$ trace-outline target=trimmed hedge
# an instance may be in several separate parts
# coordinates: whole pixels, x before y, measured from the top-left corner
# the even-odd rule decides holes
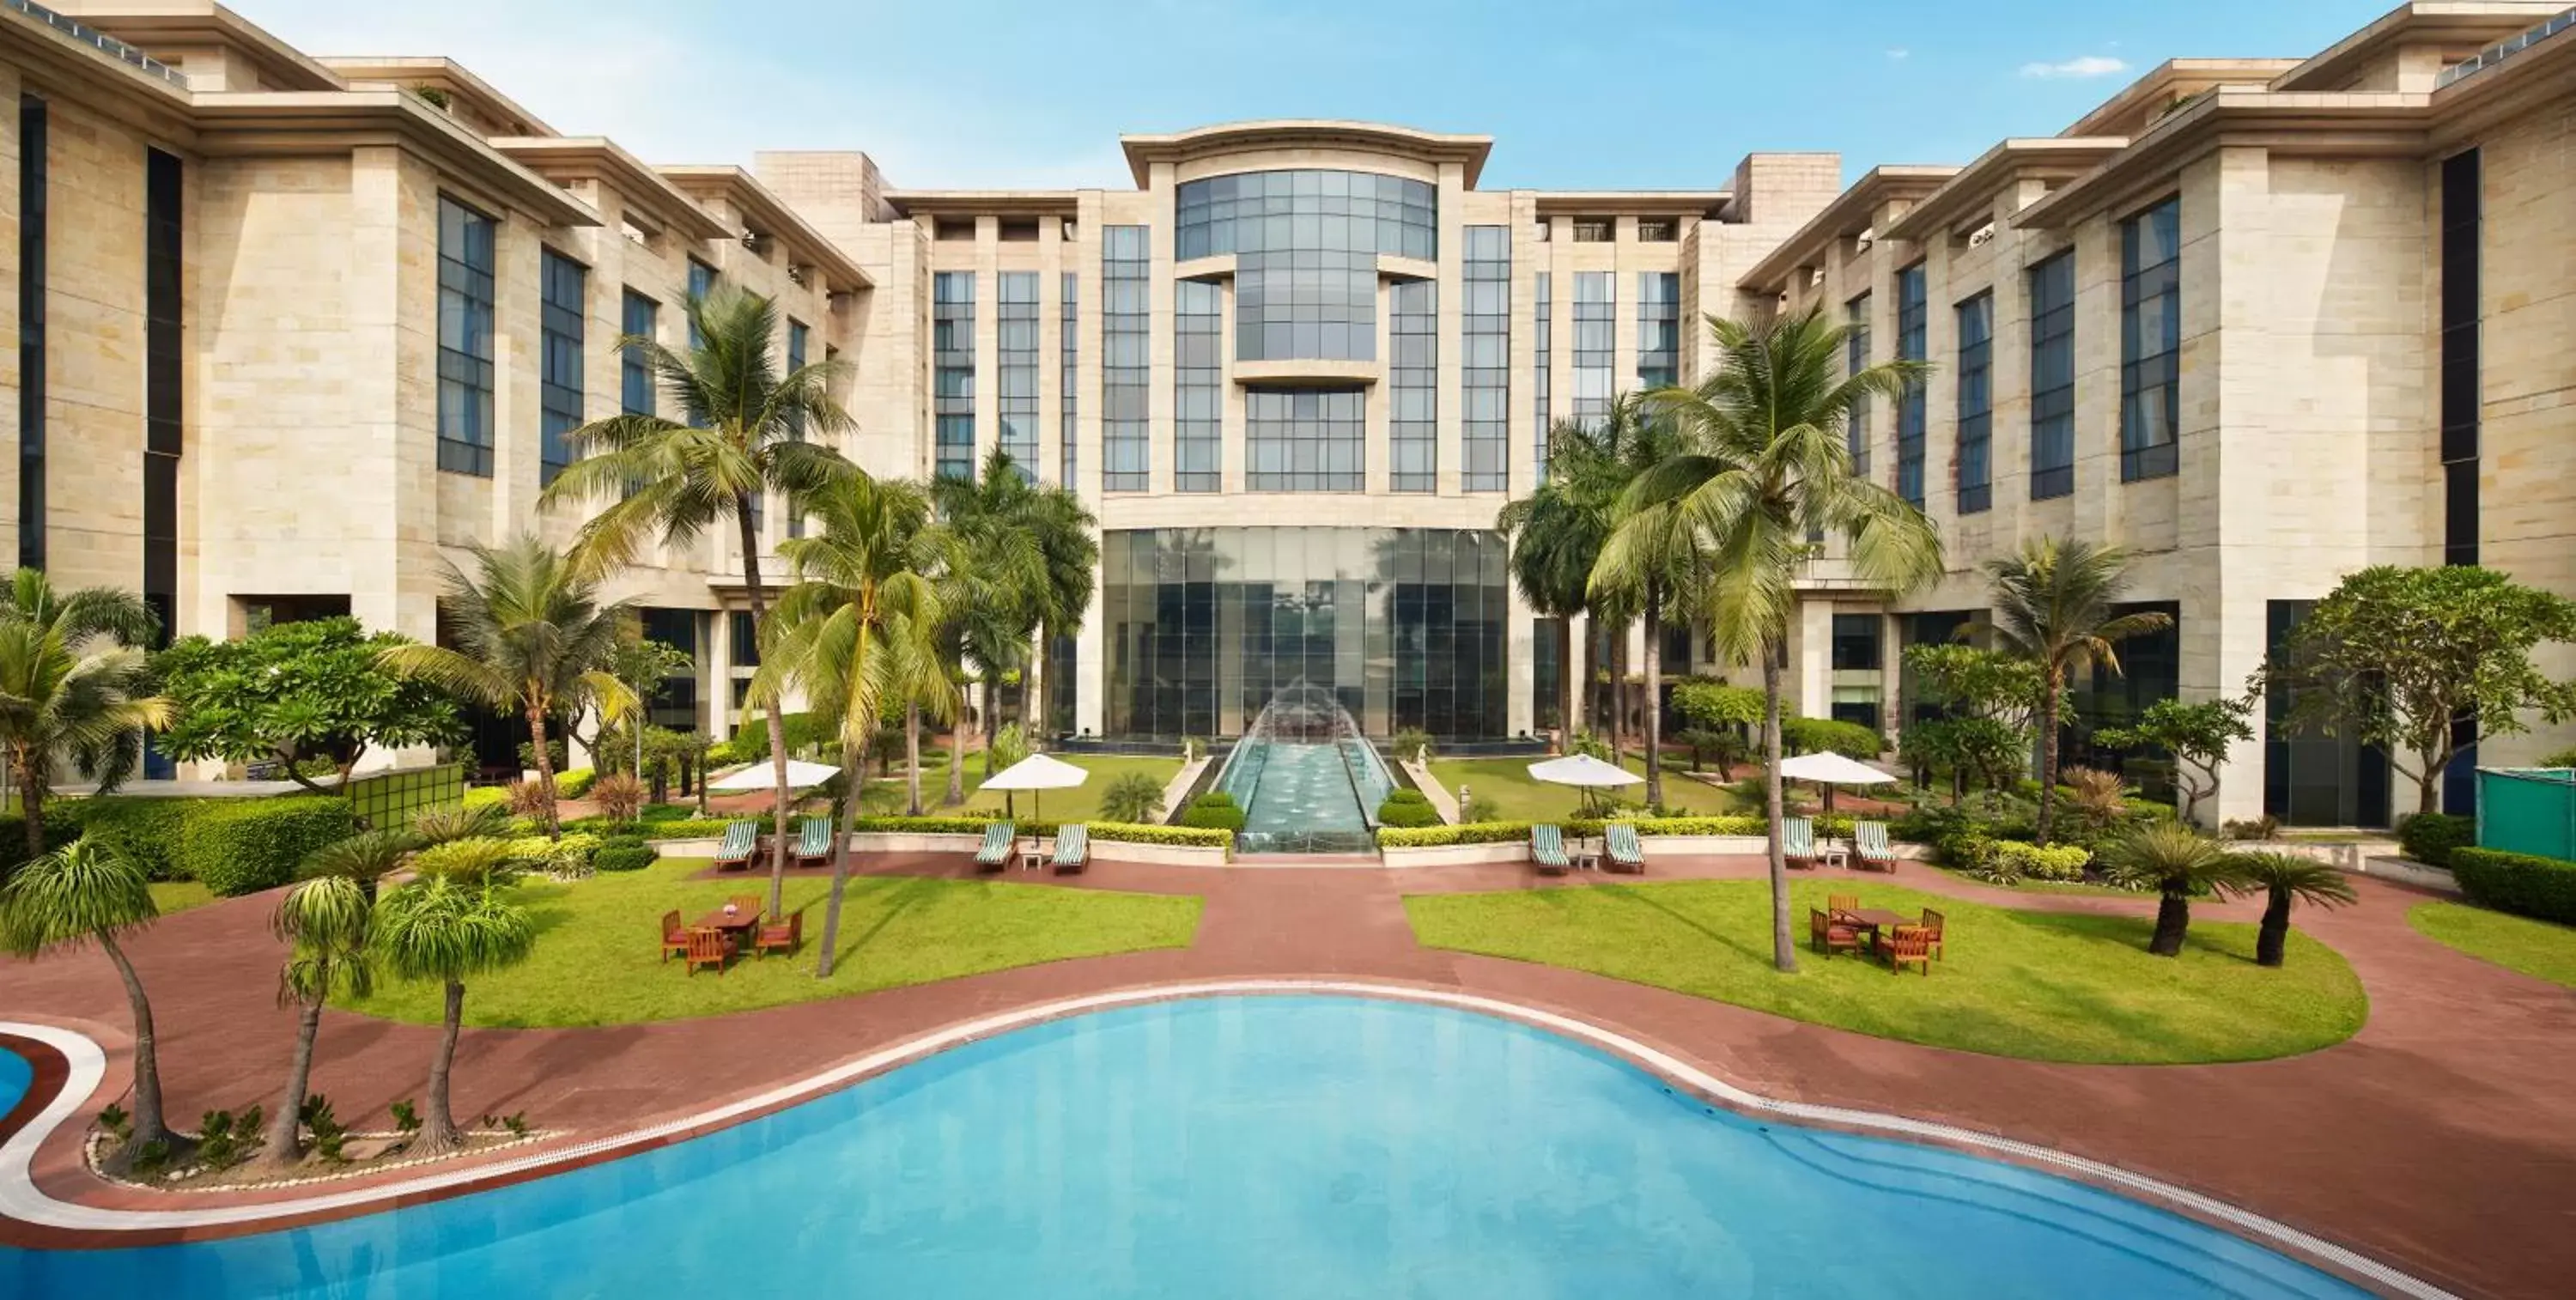
[[[2013,840],[1990,841],[1991,854],[1988,869],[2000,876],[2057,881],[2080,881],[2092,854],[2082,846],[2060,845],[2045,847]]]
[[[592,856],[602,842],[600,837],[592,833],[568,831],[559,841],[540,835],[516,838],[509,841],[510,861],[525,869],[560,874],[580,874],[590,868]]]
[[[855,829],[861,833],[922,834],[983,834],[990,823],[1013,820],[996,813],[989,815],[971,813],[958,815],[928,815],[917,817],[891,815],[856,818]],[[1015,822],[1015,831],[1024,834],[1052,834],[1057,822]]]
[[[618,840],[604,843],[592,853],[591,866],[597,872],[626,872],[639,870],[653,863],[659,855],[647,844],[634,840]]]
[[[558,797],[564,799],[579,799],[585,796],[598,777],[594,768],[577,768],[555,774]]]
[[[2566,925],[2576,925],[2576,861],[2463,846],[2449,853],[2449,866],[2457,883],[2472,901],[2495,910]]]
[[[1179,824],[1185,827],[1240,832],[1245,824],[1245,814],[1235,803],[1231,796],[1221,791],[1212,791],[1197,798],[1184,813]]]
[[[2475,846],[2476,821],[2474,817],[2434,813],[2417,813],[2401,819],[2396,828],[2402,851],[2407,858],[2429,865],[2447,867],[2455,850]]]
[[[4,876],[27,860],[24,843],[26,833],[24,816],[16,813],[0,814],[0,876]],[[47,800],[45,847],[48,852],[61,848],[79,837],[81,829],[75,818],[64,815],[66,807],[74,801]]]
[[[218,895],[237,896],[276,887],[292,880],[297,865],[314,850],[355,834],[355,815],[346,800],[328,796],[290,796],[259,799],[204,801],[185,818],[173,862],[181,876],[202,882]]]
[[[1090,840],[1230,849],[1234,841],[1234,833],[1228,830],[1100,821],[1085,823]]]
[[[1414,828],[1388,826],[1378,830],[1376,842],[1381,849],[1436,847],[1452,845],[1525,841],[1528,837],[1532,823],[1525,821],[1492,821],[1456,825]]]
[[[1413,848],[1526,840],[1532,823],[1528,821],[1491,821],[1450,826],[1435,826],[1419,828],[1389,827],[1380,829],[1376,841],[1381,848]],[[1767,834],[1767,822],[1764,818],[1744,816],[1703,816],[1666,818],[1608,819],[1632,823],[1640,836],[1757,836]],[[1590,837],[1602,835],[1605,820],[1576,819],[1558,823],[1569,836]]]
[[[507,807],[510,798],[508,788],[500,786],[480,786],[467,789],[462,797],[461,806],[468,811],[482,807]]]
[[[200,799],[108,796],[48,803],[48,840],[61,831],[77,831],[113,845],[146,871],[151,880],[165,881],[183,878],[174,855],[193,811],[208,802]],[[18,840],[24,842],[23,822],[11,826]]]

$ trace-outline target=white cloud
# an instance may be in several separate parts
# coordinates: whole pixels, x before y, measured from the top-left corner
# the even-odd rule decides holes
[[[1890,61],[1902,61],[1910,57],[1910,49],[1899,47],[1886,49],[1885,54]]]
[[[2126,71],[2130,65],[2120,58],[2100,55],[2087,55],[2053,63],[2035,62],[2025,64],[2019,69],[2023,77],[2049,79],[2077,79],[2101,77]]]

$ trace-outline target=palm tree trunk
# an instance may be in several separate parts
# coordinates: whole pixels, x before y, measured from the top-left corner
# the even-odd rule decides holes
[[[300,1115],[308,1090],[310,1068],[323,1007],[322,999],[318,994],[305,1000],[300,1007],[298,1035],[291,1059],[289,1079],[276,1113],[270,1116],[261,1164],[273,1170],[284,1170],[296,1164],[301,1154],[299,1141]]]
[[[103,949],[115,966],[128,998],[134,1033],[133,1064],[133,1086],[134,1104],[129,1150],[135,1150],[152,1141],[167,1141],[170,1136],[165,1120],[160,1081],[157,1069],[156,1036],[150,1004],[140,979],[112,933],[102,931],[97,935]]]
[[[847,785],[834,821],[836,841],[833,858],[833,870],[817,962],[817,979],[828,979],[833,974],[838,933],[850,860],[850,834],[853,829],[859,784],[852,782]],[[845,745],[844,770],[853,770],[859,754]]]
[[[2054,805],[2054,785],[2057,772],[2058,720],[2062,676],[2052,668],[2045,679],[2040,711],[2041,773],[2036,830],[2036,843],[2044,847],[2050,844]]]
[[[1781,671],[1772,645],[1765,643],[1761,648],[1766,699],[1764,730],[1766,785],[1768,873],[1771,891],[1775,968],[1784,973],[1794,973],[1797,967],[1791,927],[1788,885],[1782,836],[1784,809],[1783,804],[1781,716]]]
[[[1646,801],[1651,808],[1664,805],[1661,755],[1660,682],[1660,643],[1661,621],[1657,607],[1660,593],[1651,581],[1647,588],[1647,610],[1644,617],[1644,649],[1643,672]]]
[[[919,705],[915,703],[907,706],[906,721],[906,736],[908,815],[916,817],[923,815],[921,771],[921,715]]]
[[[770,847],[771,878],[767,912],[772,916],[780,914],[787,857],[787,840],[792,804],[787,782],[788,755],[780,707],[774,702],[764,710],[774,778],[773,831]],[[747,605],[756,630],[766,622],[766,595],[760,574],[758,537],[752,514],[752,499],[749,493],[738,493],[735,512],[742,546]]]
[[[1622,755],[1626,645],[1624,625],[1613,632],[1607,660],[1607,687],[1608,723],[1606,731],[1612,762],[1617,763]]]
[[[421,1154],[441,1154],[463,1146],[463,1138],[454,1121],[450,1101],[450,1079],[454,1052],[459,1034],[465,988],[459,980],[448,980],[445,984],[444,1014],[440,1041],[432,1061],[422,1119],[423,1129],[414,1149]]]
[[[2264,967],[2281,967],[2284,963],[2293,899],[2289,890],[2276,887],[2269,890],[2267,904],[2258,929],[2257,964]]]
[[[988,673],[984,686],[984,706],[981,713],[981,727],[986,766],[985,775],[987,779],[994,775],[991,764],[998,729],[1002,684],[998,672]]]
[[[43,805],[48,785],[26,746],[18,746],[14,755],[20,786],[21,805],[28,862],[40,857],[46,852]]]
[[[964,802],[964,794],[962,773],[965,754],[964,745],[969,725],[969,716],[962,702],[951,725],[950,758],[946,791],[942,801],[944,805],[952,806]]]
[[[1559,727],[1563,737],[1559,752],[1571,754],[1571,737],[1581,728],[1578,690],[1581,678],[1577,671],[1576,640],[1573,617],[1568,616],[1560,622],[1560,646],[1559,673],[1562,699]]]
[[[2177,957],[2183,945],[2189,921],[2188,895],[2180,890],[2168,889],[2162,893],[2154,931],[2148,951],[2154,956]]]
[[[545,712],[539,698],[532,695],[526,714],[544,799],[546,829],[550,838],[559,839],[561,833],[559,812],[556,802],[556,788],[545,722]]]

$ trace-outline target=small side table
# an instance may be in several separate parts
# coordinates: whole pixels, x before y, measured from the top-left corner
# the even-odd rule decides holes
[[[1820,850],[1820,859],[1826,866],[1838,869],[1847,869],[1849,861],[1848,850],[1837,847]]]
[[[1578,871],[1596,871],[1600,870],[1601,855],[1595,851],[1584,851],[1574,855],[1573,868]]]
[[[1031,847],[1020,850],[1020,866],[1025,871],[1036,871],[1042,869],[1046,860],[1046,854],[1039,848]]]

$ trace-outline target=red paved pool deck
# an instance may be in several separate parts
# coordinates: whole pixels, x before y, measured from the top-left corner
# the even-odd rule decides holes
[[[1102,863],[1067,886],[1204,895],[1208,908],[1192,948],[1057,963],[835,1000],[708,1019],[589,1030],[467,1030],[460,1048],[455,1103],[459,1115],[523,1111],[570,1142],[689,1114],[828,1068],[865,1051],[980,1015],[1081,994],[1223,977],[1363,977],[1473,993],[1585,1018],[1771,1096],[1909,1115],[2057,1147],[2224,1199],[2366,1253],[2467,1296],[2556,1296],[2576,1289],[2576,993],[2459,955],[2411,931],[2403,913],[2424,896],[2380,881],[2356,880],[2362,903],[2334,913],[2302,908],[2297,924],[2347,956],[2372,997],[2371,1019],[2352,1041],[2298,1058],[2215,1066],[2092,1066],[2033,1063],[1887,1041],[1577,972],[1424,949],[1415,943],[1399,902],[1403,894],[1529,886],[1524,867],[1225,870]],[[273,1102],[292,1036],[292,1017],[274,1006],[277,947],[266,931],[268,900],[233,900],[169,918],[129,946],[155,1001],[171,1116]],[[331,1013],[321,1038],[315,1081],[346,1117],[381,1124],[386,1102],[418,1094],[435,1029]],[[91,953],[0,965],[0,1017],[71,1024],[117,1052],[106,1088],[125,1087],[126,1007],[106,959]],[[68,1130],[39,1153],[37,1180],[52,1195],[94,1204],[165,1207],[214,1202],[111,1187],[86,1174]],[[2147,913],[2152,902],[1989,890],[1907,862],[1893,880],[1920,889],[2030,908]],[[1657,862],[1653,878],[1759,876],[1756,858]],[[967,874],[957,856],[876,859],[875,874]],[[27,1244],[97,1244],[98,1238],[0,1223],[0,1238]],[[2196,915],[2249,920],[2251,904],[2196,906]]]

